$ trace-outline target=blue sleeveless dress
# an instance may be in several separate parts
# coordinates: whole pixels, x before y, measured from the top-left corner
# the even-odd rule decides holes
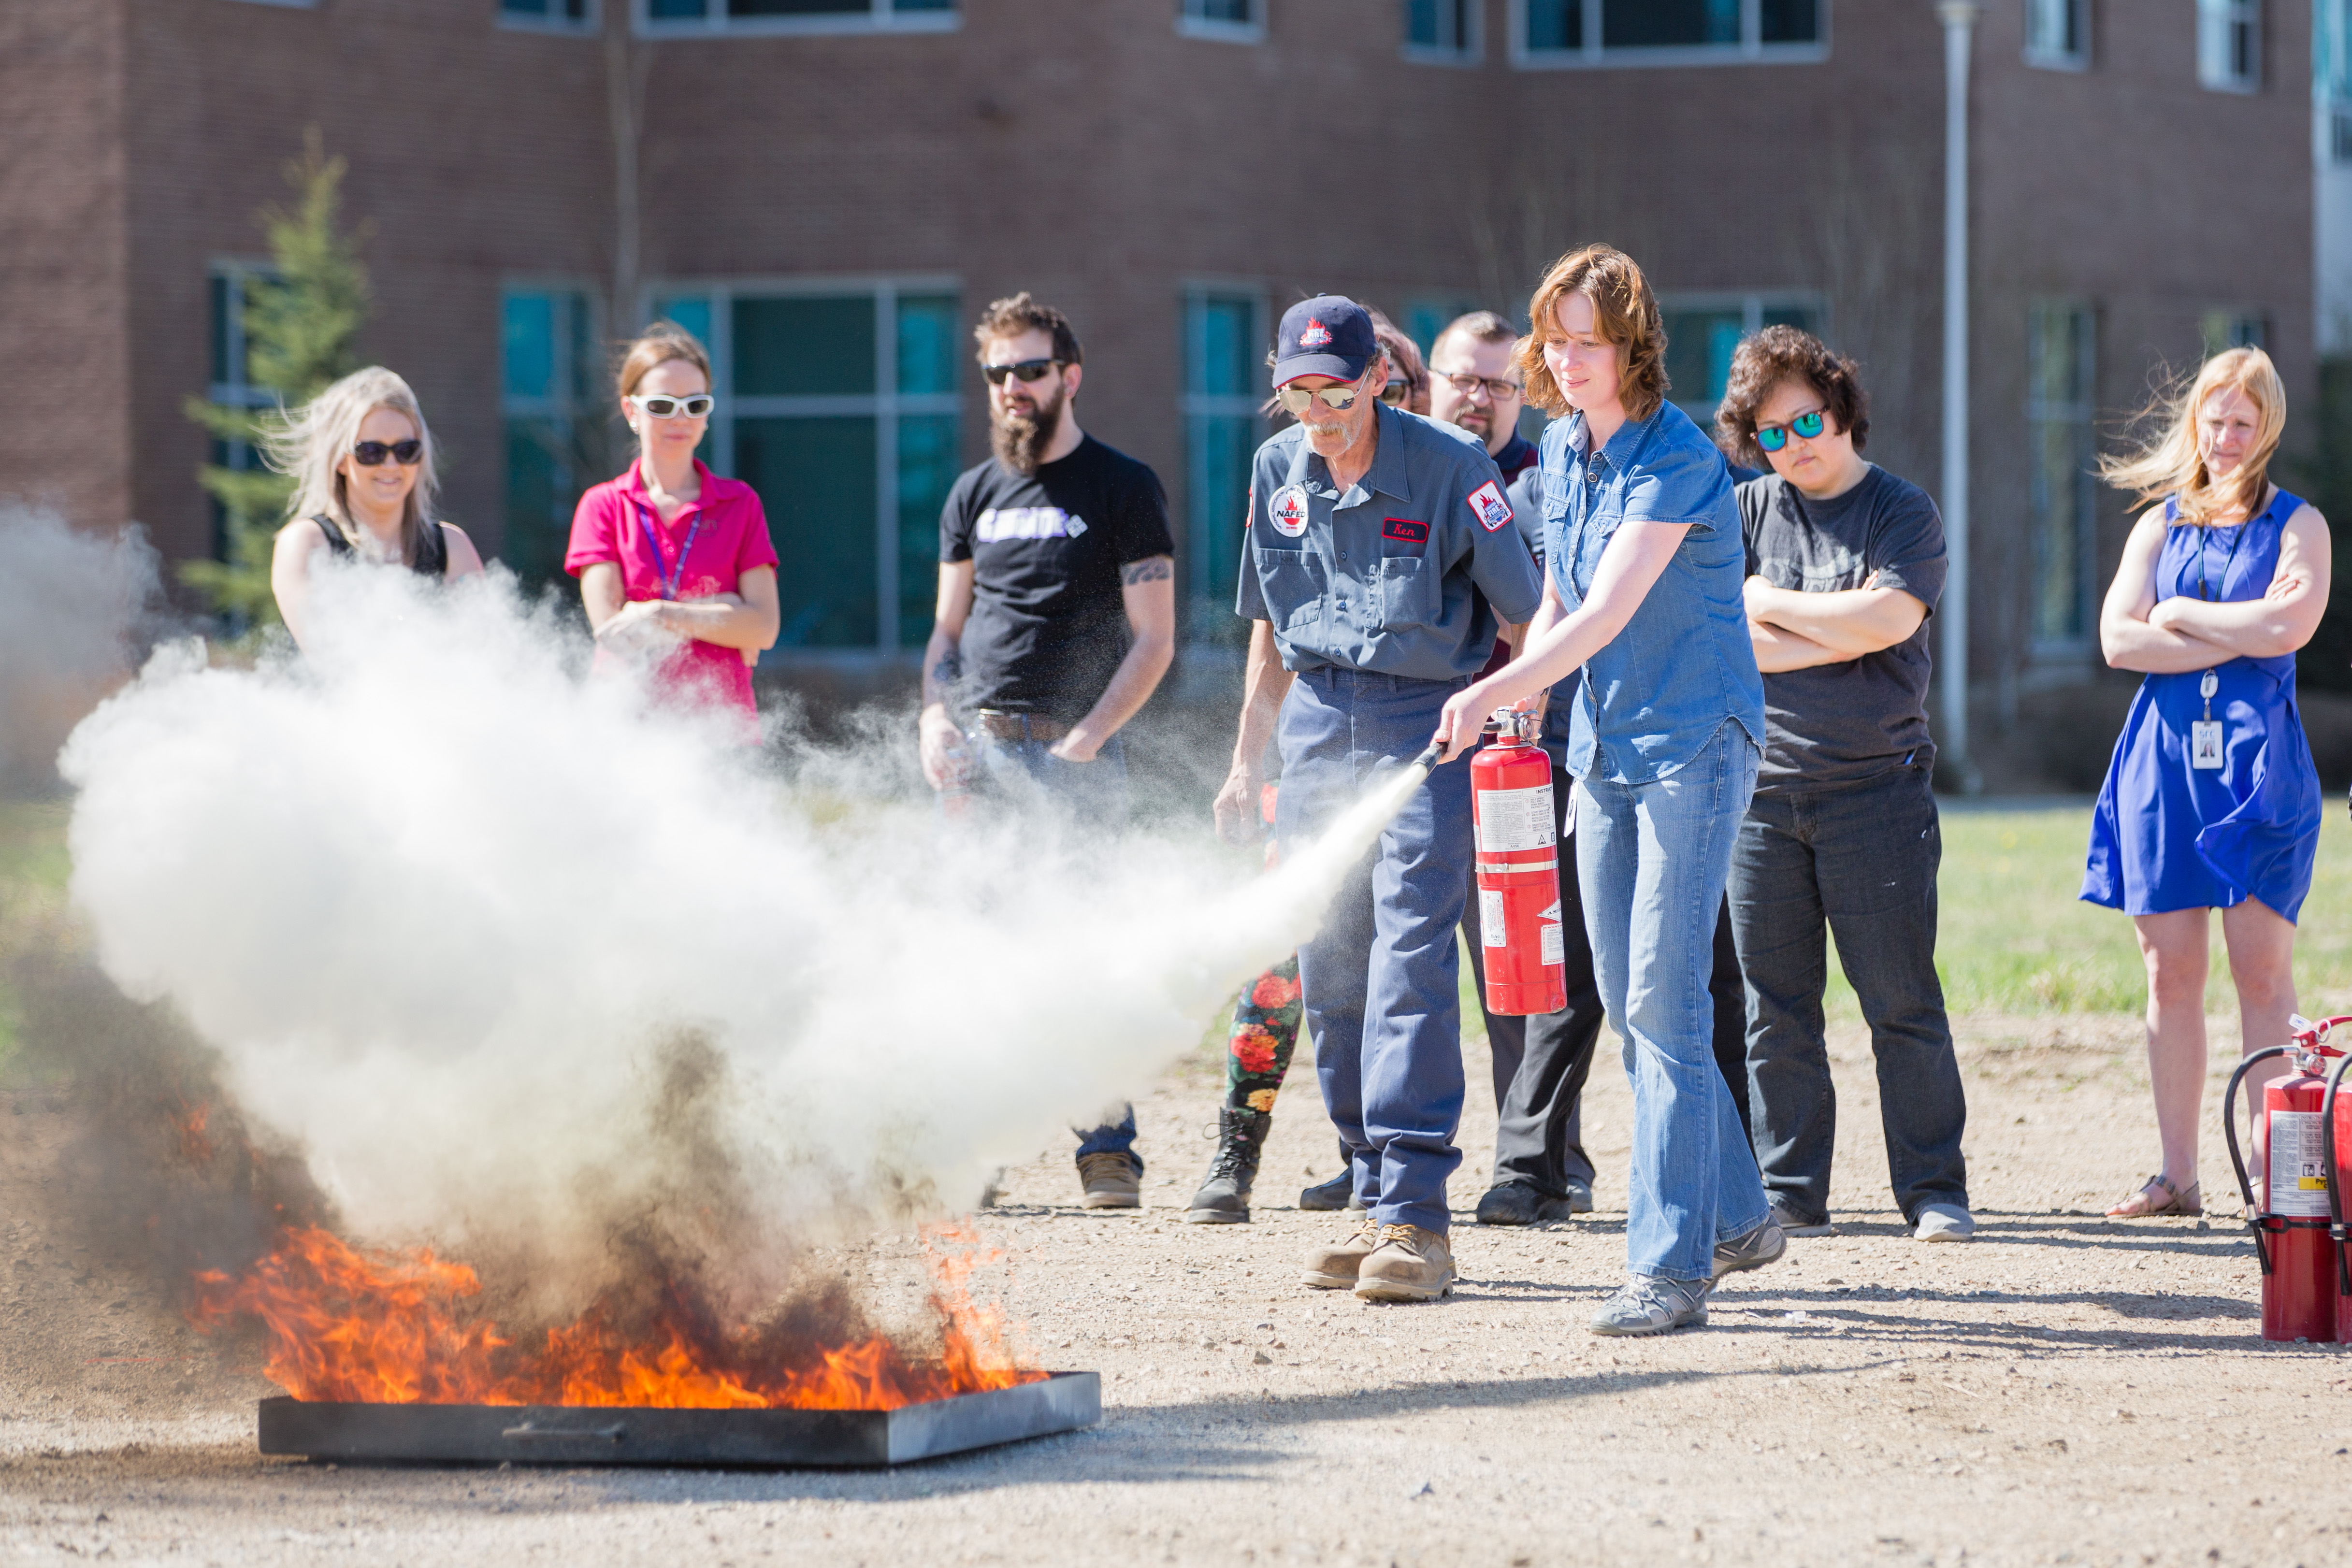
[[[2323,797],[2296,706],[2294,657],[2260,658],[2238,657],[2220,665],[2210,713],[2222,724],[2223,766],[2217,770],[2191,768],[2191,724],[2206,716],[2200,671],[2146,675],[2128,713],[2096,805],[2081,898],[2136,915],[2196,908],[2227,908],[2253,896],[2293,923],[2313,881]],[[2158,599],[2200,595],[2223,602],[2262,599],[2274,576],[2283,528],[2303,502],[2280,488],[2263,512],[2240,525],[2211,528],[2178,524],[2175,501],[2167,500],[2168,534],[2154,574]]]

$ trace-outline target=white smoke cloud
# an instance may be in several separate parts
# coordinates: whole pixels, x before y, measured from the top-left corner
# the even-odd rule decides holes
[[[1195,1043],[1225,995],[1308,933],[1339,877],[1404,796],[1402,782],[1270,879],[1191,840],[942,832],[925,800],[843,794],[856,759],[813,757],[798,787],[758,772],[718,728],[648,711],[630,681],[577,679],[578,646],[492,577],[442,593],[395,571],[347,570],[321,577],[313,655],[244,671],[208,668],[194,645],[164,651],[73,735],[61,768],[80,791],[71,821],[72,895],[115,982],[141,999],[169,998],[225,1056],[225,1082],[247,1114],[297,1143],[359,1237],[530,1255],[556,1295],[590,1289],[621,1218],[692,1227],[675,1145],[656,1133],[662,1040],[696,1030],[725,1064],[700,1161],[719,1158],[746,1212],[730,1243],[745,1285],[771,1277],[795,1240],[894,1207],[969,1203],[991,1166],[1067,1136]]]
[[[12,502],[0,502],[0,785],[20,788],[55,782],[52,767],[58,747],[73,726],[107,691],[128,676],[136,661],[133,642],[152,612],[160,591],[157,557],[136,525],[102,534],[72,529],[56,513]]]

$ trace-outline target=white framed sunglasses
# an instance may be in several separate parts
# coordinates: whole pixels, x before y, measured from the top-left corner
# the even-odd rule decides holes
[[[665,419],[676,417],[700,418],[708,416],[715,406],[715,398],[709,393],[677,396],[663,394],[629,395],[626,401],[649,417]]]

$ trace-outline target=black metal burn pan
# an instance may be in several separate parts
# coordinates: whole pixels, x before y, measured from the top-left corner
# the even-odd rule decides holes
[[[1061,1371],[1041,1381],[881,1411],[488,1406],[305,1402],[284,1396],[263,1399],[257,1407],[260,1452],[342,1462],[510,1462],[562,1465],[685,1465],[879,1468],[1090,1427],[1101,1418],[1099,1374]]]

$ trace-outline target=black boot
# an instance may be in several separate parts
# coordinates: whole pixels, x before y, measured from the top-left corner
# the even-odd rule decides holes
[[[1361,1208],[1354,1195],[1352,1161],[1344,1144],[1339,1145],[1340,1169],[1335,1176],[1302,1190],[1297,1205],[1302,1210],[1332,1211]]]
[[[1203,1185],[1192,1198],[1184,1221],[1205,1224],[1246,1223],[1250,1218],[1248,1203],[1271,1117],[1270,1113],[1221,1106],[1219,1147]]]

